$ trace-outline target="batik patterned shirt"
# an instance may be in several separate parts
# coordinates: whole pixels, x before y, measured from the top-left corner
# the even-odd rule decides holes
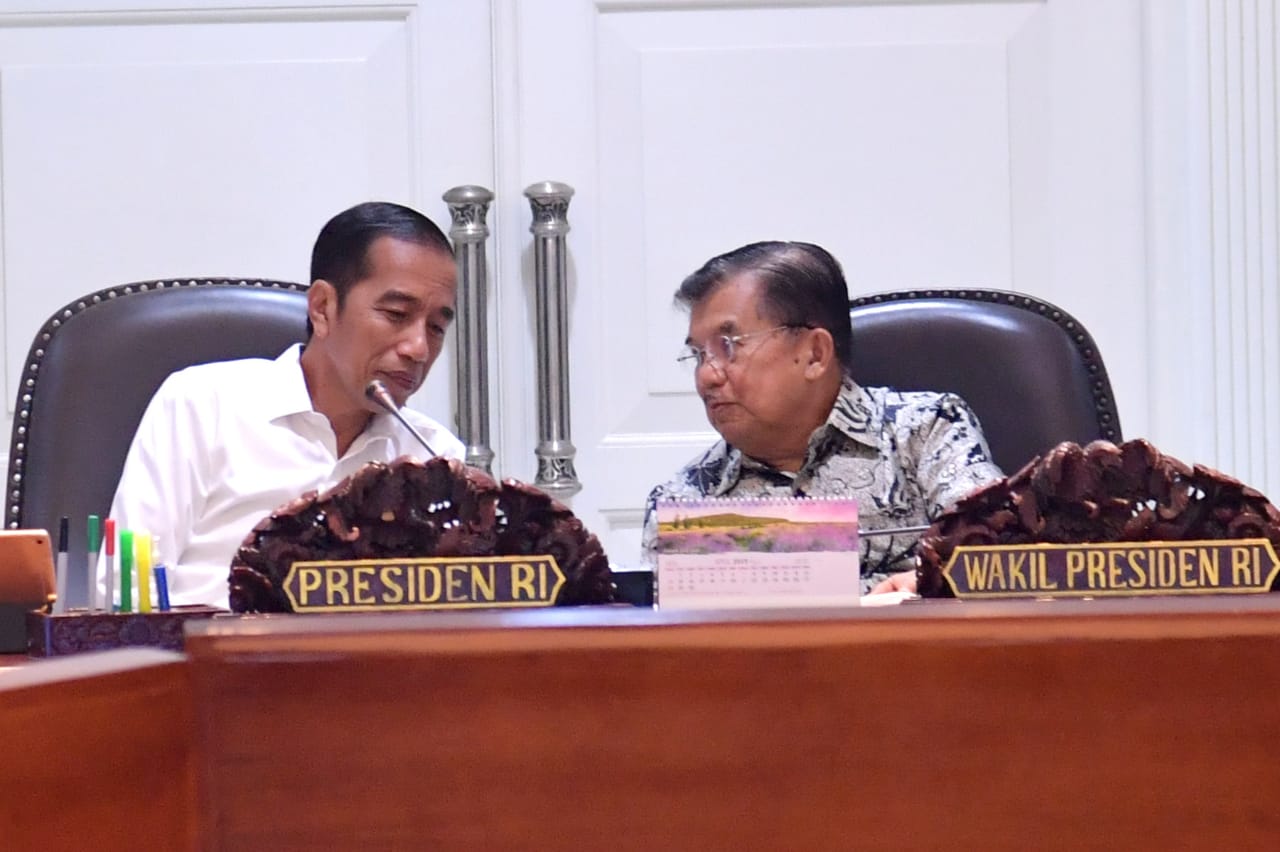
[[[859,526],[863,531],[928,524],[963,495],[1003,475],[993,461],[976,417],[966,403],[956,395],[860,387],[847,379],[827,420],[811,437],[803,464],[797,473],[784,472],[751,458],[721,440],[678,472],[676,478],[652,490],[646,508],[642,546],[645,562],[654,566],[657,525],[655,506],[658,499],[716,497],[853,497],[858,501]],[[860,548],[863,593],[892,573],[913,568],[918,534],[864,537]]]

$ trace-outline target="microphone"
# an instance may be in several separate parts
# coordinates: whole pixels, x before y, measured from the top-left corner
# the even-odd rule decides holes
[[[401,413],[397,404],[381,380],[375,379],[366,384],[365,396],[384,409],[398,420],[426,450],[431,457],[437,457],[436,453],[422,436]]]
[[[925,525],[900,527],[894,528],[887,528],[871,530],[859,530],[859,538],[865,538],[922,533],[930,530],[930,525]]]

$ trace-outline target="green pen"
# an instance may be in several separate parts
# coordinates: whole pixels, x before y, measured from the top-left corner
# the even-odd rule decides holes
[[[133,543],[133,531],[123,529],[120,533],[120,551],[119,555],[120,571],[120,612],[133,612],[132,597],[132,588],[131,584],[134,552]]]
[[[87,569],[86,574],[89,584],[89,607],[91,611],[99,609],[96,603],[98,596],[95,562],[97,558],[101,541],[100,518],[95,514],[88,515],[86,559]]]

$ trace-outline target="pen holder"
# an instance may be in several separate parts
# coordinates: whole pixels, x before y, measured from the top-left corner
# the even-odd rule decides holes
[[[225,614],[227,610],[206,606],[179,606],[170,610],[147,613],[112,613],[75,609],[57,615],[38,610],[28,612],[26,618],[28,656],[47,657],[124,647],[156,647],[179,651],[183,649],[183,624],[190,619],[209,618],[219,614]]]

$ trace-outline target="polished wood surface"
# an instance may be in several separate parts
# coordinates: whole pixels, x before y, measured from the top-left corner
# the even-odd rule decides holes
[[[1280,831],[1273,792],[1280,787],[1280,752],[1268,735],[1280,722],[1280,605],[1266,597],[1186,600],[910,605],[892,610],[705,614],[615,610],[459,615],[354,616],[220,620],[193,627],[188,642],[208,783],[202,815],[206,849],[526,849],[1173,848],[1270,848]]]
[[[188,669],[180,655],[150,650],[124,650],[39,662],[0,672],[0,848],[11,850],[196,850],[197,764],[195,750],[195,722]]]

